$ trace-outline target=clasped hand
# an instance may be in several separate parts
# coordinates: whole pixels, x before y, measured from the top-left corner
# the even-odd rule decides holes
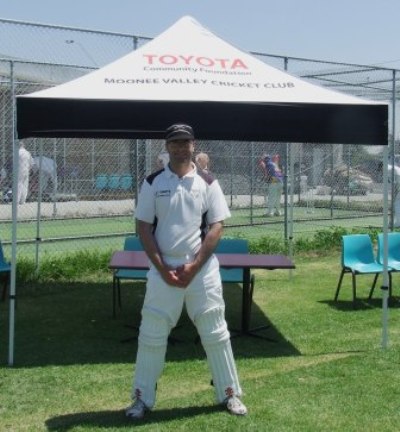
[[[175,268],[169,268],[164,272],[162,274],[163,279],[167,284],[181,288],[186,288],[190,283],[192,281],[198,270],[196,265],[193,263],[187,263]]]

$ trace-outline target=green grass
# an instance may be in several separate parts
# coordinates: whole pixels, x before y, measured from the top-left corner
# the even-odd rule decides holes
[[[97,235],[122,234],[134,232],[135,226],[133,215],[119,216],[90,217],[78,219],[69,218],[63,219],[45,219],[40,222],[40,236],[43,240],[57,238],[55,239],[74,237],[73,243],[81,236],[88,238],[93,242],[93,238]],[[311,214],[305,207],[294,207],[293,217],[295,221],[294,226],[295,232],[313,232],[316,227],[326,228],[332,226],[382,226],[382,216],[361,215],[357,218],[351,218],[355,213],[345,209],[335,210],[333,216],[328,208],[313,208]],[[257,237],[261,230],[266,233],[283,232],[283,217],[265,218],[265,208],[245,208],[232,210],[232,217],[226,221],[226,232],[245,232],[247,238],[252,224]],[[37,236],[37,229],[38,225],[36,221],[19,221],[17,233],[19,241],[34,241]],[[3,242],[10,242],[12,233],[12,223],[2,221],[0,225],[1,238]],[[66,250],[65,246],[60,248]],[[84,242],[88,240],[78,240]],[[59,244],[69,244],[64,242]]]
[[[400,416],[400,341],[399,299],[395,298],[391,304],[389,326],[389,349],[381,349],[381,302],[377,296],[371,303],[365,302],[373,277],[361,275],[358,279],[358,301],[356,311],[351,308],[350,275],[345,278],[338,304],[332,302],[340,270],[338,252],[331,252],[331,256],[298,257],[294,272],[257,270],[252,325],[272,324],[264,334],[276,339],[277,343],[246,337],[231,339],[249,413],[245,419],[230,416],[214,404],[213,388],[209,385],[210,377],[201,346],[193,344],[196,331],[184,312],[180,326],[172,334],[183,342],[169,346],[165,371],[158,384],[157,405],[146,421],[134,425],[125,419],[122,409],[129,403],[129,394],[137,342],[120,343],[135,332],[123,324],[138,324],[145,286],[141,283],[124,283],[123,288],[123,308],[114,321],[111,317],[111,277],[109,273],[99,270],[74,281],[27,282],[21,287],[17,305],[15,367],[7,367],[7,331],[8,309],[6,303],[0,303],[0,431],[129,431],[134,428],[141,431],[297,431],[355,431],[398,431]],[[224,289],[229,326],[236,327],[240,315],[241,289],[236,285],[226,285]],[[394,294],[398,295],[398,277],[394,275]]]
[[[74,252],[83,250],[104,249],[114,250],[122,248],[126,233],[132,233],[136,230],[132,216],[115,216],[107,218],[98,218],[55,220],[46,220],[41,223],[40,237],[44,240],[36,245],[35,240],[37,226],[36,222],[19,222],[18,227],[18,241],[30,241],[30,243],[19,243],[17,249],[19,257],[35,259],[36,255],[40,264],[49,257],[61,256],[67,252]],[[224,235],[228,237],[239,237],[246,238],[250,241],[258,241],[262,238],[268,237],[270,241],[280,244],[279,252],[288,253],[288,249],[284,242],[284,225],[282,217],[264,218],[262,209],[258,209],[254,213],[252,220],[255,225],[251,226],[226,226]],[[324,231],[335,229],[357,229],[365,231],[366,227],[382,227],[382,217],[373,216],[364,218],[350,219],[300,220],[293,224],[293,241],[299,245],[313,237],[316,231],[320,230]],[[11,246],[3,243],[11,240],[11,223],[0,223],[0,231],[5,253],[9,260],[11,253]],[[250,223],[249,210],[236,210],[228,223]],[[297,213],[295,217],[307,217],[306,209],[295,208]],[[57,238],[64,240],[49,241],[48,238]],[[321,216],[314,213],[313,218]],[[295,255],[298,249],[296,245],[294,251]],[[86,236],[80,240],[79,236]]]
[[[114,233],[119,233],[132,232],[134,229],[134,220],[132,215],[128,216],[119,216],[95,218],[69,219],[60,219],[44,220],[40,222],[40,234],[42,238],[58,238],[69,237],[90,236]],[[18,240],[31,240],[36,238],[37,226],[37,221],[21,221],[18,225]],[[2,239],[7,241],[11,241],[11,222],[1,223]]]

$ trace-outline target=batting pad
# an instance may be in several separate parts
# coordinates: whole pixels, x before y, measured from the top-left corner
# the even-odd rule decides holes
[[[132,398],[139,397],[149,409],[155,405],[156,391],[156,385],[164,367],[167,344],[170,327],[165,317],[149,309],[143,308],[142,313],[142,319],[138,341],[138,349],[136,361],[136,365],[135,378],[132,391]]]
[[[224,316],[224,309],[220,308],[214,308],[198,316],[195,323],[205,351],[211,372],[217,399],[221,404],[228,396],[234,395],[241,396],[242,391],[240,386],[230,341],[230,336]]]

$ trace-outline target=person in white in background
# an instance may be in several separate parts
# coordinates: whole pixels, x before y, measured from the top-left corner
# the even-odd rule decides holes
[[[7,178],[7,172],[5,168],[6,167],[2,167],[0,171],[0,187],[3,187],[3,182],[4,184]]]
[[[56,194],[57,188],[57,167],[56,163],[53,159],[43,156],[42,157],[41,167],[40,164],[40,157],[33,158],[34,162],[33,167],[33,172],[39,172],[40,167],[41,169],[40,175],[40,179],[42,186],[42,191],[45,192],[49,184],[50,180],[52,184],[52,192]]]
[[[195,161],[198,167],[202,170],[207,173],[209,173],[209,157],[207,153],[202,152],[198,154],[197,154],[195,158]]]
[[[30,171],[33,165],[33,159],[31,154],[25,147],[24,143],[20,142],[19,154],[18,159],[19,166],[18,167],[18,189],[17,204],[23,204],[26,202],[29,186],[29,179]]]
[[[280,158],[279,154],[274,154],[271,159],[273,166],[271,173],[272,177],[271,182],[269,189],[268,206],[268,215],[273,216],[275,211],[275,216],[281,216],[282,214],[280,209],[281,203],[281,198],[283,190],[283,175],[282,171],[280,167]]]
[[[283,191],[283,174],[279,167],[279,155],[277,154],[271,156],[265,153],[264,153],[259,161],[259,165],[263,173],[263,177],[267,185],[266,192],[266,197],[267,209],[266,216],[281,216],[282,214],[280,207],[281,196]]]
[[[168,165],[169,161],[169,154],[166,152],[162,152],[158,155],[157,160],[157,168],[159,169],[163,169]]]
[[[0,200],[7,203],[11,202],[12,198],[12,191],[8,184],[7,183],[7,170],[3,166],[0,171]]]
[[[393,197],[394,203],[394,218],[393,223],[394,227],[400,227],[400,167],[399,167],[395,165],[393,166],[389,164],[388,167],[388,173],[389,181],[392,181],[392,171],[394,167],[394,175],[393,173],[394,181],[394,193]]]

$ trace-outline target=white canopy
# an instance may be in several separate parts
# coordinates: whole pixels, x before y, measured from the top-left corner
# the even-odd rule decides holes
[[[387,105],[364,100],[317,86],[267,65],[258,59],[234,47],[216,36],[191,17],[184,17],[163,33],[137,50],[102,68],[77,79],[55,87],[17,98],[17,127],[19,139],[29,136],[146,138],[161,138],[168,124],[183,121],[193,125],[197,139],[269,140],[295,142],[387,144]]]

